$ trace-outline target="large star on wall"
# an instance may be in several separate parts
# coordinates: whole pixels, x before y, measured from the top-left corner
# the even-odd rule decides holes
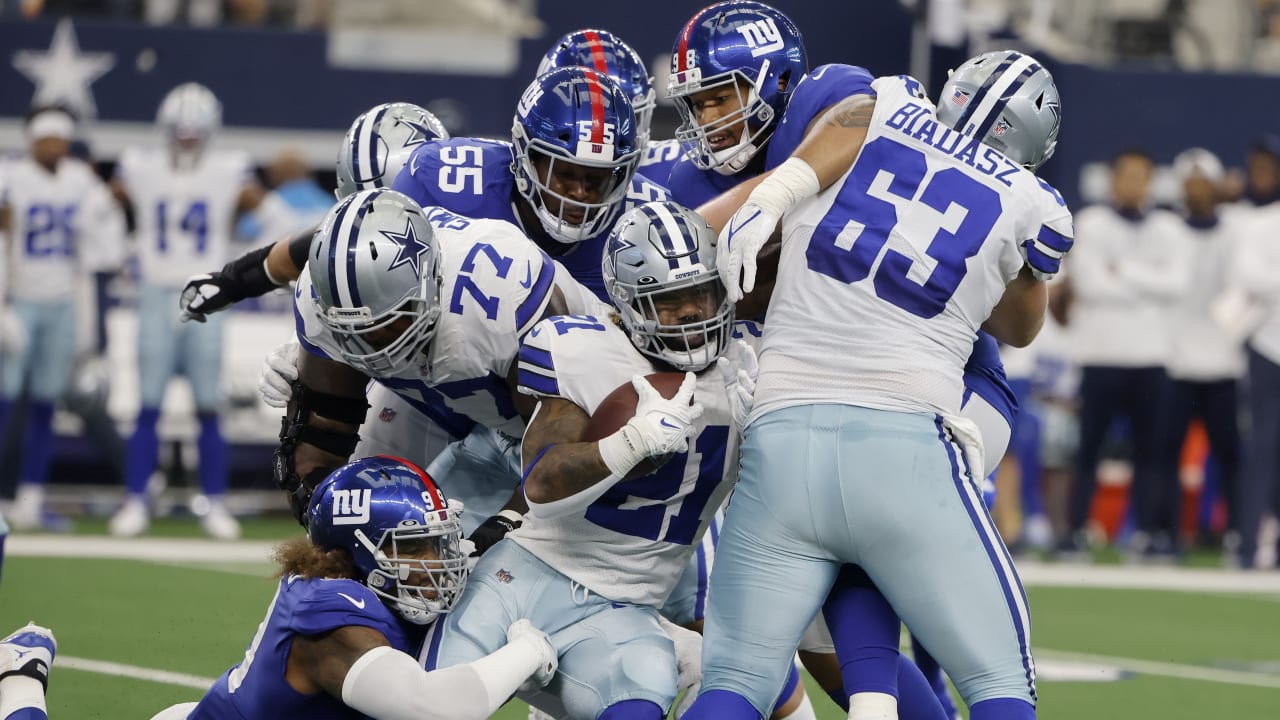
[[[36,86],[31,105],[44,105],[63,104],[83,118],[96,116],[96,105],[91,87],[92,83],[111,69],[115,62],[114,54],[101,52],[81,52],[71,19],[63,19],[57,24],[48,51],[21,50],[14,53],[12,65]]]
[[[388,269],[393,269],[406,264],[410,265],[416,274],[420,275],[423,256],[429,253],[431,249],[428,243],[419,239],[411,221],[406,219],[406,226],[403,232],[398,233],[386,230],[380,231],[384,236],[398,244],[397,255]]]

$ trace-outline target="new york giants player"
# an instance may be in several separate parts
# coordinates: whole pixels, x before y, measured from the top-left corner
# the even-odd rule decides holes
[[[6,166],[0,178],[0,231],[9,231],[7,305],[21,322],[26,340],[20,351],[7,354],[0,377],[0,430],[14,419],[13,406],[25,387],[30,395],[16,499],[10,519],[16,529],[44,527],[51,530],[68,530],[67,521],[44,511],[44,489],[52,456],[54,404],[66,393],[76,349],[75,292],[80,282],[82,262],[93,245],[121,247],[124,223],[106,187],[89,166],[67,156],[76,121],[66,110],[42,107],[29,114],[25,128],[30,155]]]
[[[356,447],[356,433],[365,419],[365,386],[371,377],[411,399],[438,423],[461,436],[478,423],[514,444],[524,430],[520,399],[513,396],[515,357],[520,337],[546,313],[582,312],[586,308],[573,299],[590,296],[508,222],[467,219],[438,208],[423,209],[402,194],[386,189],[356,192],[330,211],[315,237],[311,259],[295,293],[298,339],[305,348],[276,459],[276,478],[281,487],[293,492],[297,508],[314,485],[315,472],[343,463]],[[472,479],[501,489],[499,504],[512,495],[513,478],[519,478],[518,459],[504,454],[487,476]]]
[[[51,630],[29,623],[0,640],[0,718],[7,720],[48,720],[45,698],[50,674],[56,652],[57,643]]]
[[[211,501],[210,511],[199,519],[206,533],[218,539],[233,539],[239,536],[239,526],[222,501],[228,482],[227,449],[219,427],[222,326],[219,317],[199,326],[179,326],[170,309],[191,270],[211,262],[221,262],[228,254],[233,218],[240,211],[252,208],[261,197],[247,153],[209,147],[221,121],[221,104],[207,87],[187,82],[168,92],[159,109],[156,123],[167,144],[160,148],[128,148],[121,154],[115,188],[119,197],[133,206],[141,282],[138,300],[138,357],[140,408],[127,449],[125,479],[129,497],[109,525],[112,534],[130,536],[146,532],[149,521],[145,487],[158,461],[157,423],[167,383],[173,374],[182,373],[191,383],[199,425],[198,445],[201,489]]]
[[[761,248],[782,218],[782,255],[764,345],[757,391],[745,438],[741,479],[720,548],[708,617],[703,692],[689,717],[758,717],[786,670],[785,647],[798,638],[804,621],[776,612],[781,587],[799,618],[809,617],[826,595],[841,562],[858,563],[949,673],[976,718],[1034,718],[1035,691],[1026,602],[1008,554],[982,505],[976,481],[981,447],[975,426],[956,417],[961,404],[963,367],[979,324],[1013,346],[1030,342],[1044,317],[1045,291],[1042,279],[1054,273],[1071,243],[1070,215],[1055,192],[1013,159],[980,142],[990,134],[1025,139],[1007,147],[1029,152],[1021,161],[1036,167],[1055,146],[1059,116],[1049,74],[1030,56],[1008,52],[986,69],[981,91],[963,99],[974,107],[951,129],[941,122],[910,78],[882,78],[875,83],[876,99],[854,96],[833,108],[787,162],[755,189],[723,234],[723,272],[733,297],[751,288],[753,268],[742,264]],[[894,706],[873,697],[851,717],[896,717]],[[796,513],[816,507],[817,496],[849,498],[815,517]],[[781,476],[784,467],[801,479],[784,487],[762,480]],[[761,605],[771,607],[768,627],[755,618]],[[806,463],[797,466],[794,447],[807,447]],[[1011,112],[1013,97],[1024,101],[1023,113]]]
[[[543,693],[525,698],[558,718],[658,718],[664,716],[677,692],[677,666],[671,643],[660,626],[658,612],[729,489],[737,440],[729,402],[719,375],[706,372],[734,335],[733,309],[714,273],[714,233],[695,213],[669,203],[648,203],[627,211],[610,237],[602,269],[617,315],[577,315],[544,319],[526,337],[519,356],[520,390],[540,400],[523,438],[523,457],[527,467],[523,488],[530,507],[524,523],[480,558],[470,586],[436,648],[430,650],[442,665],[472,661],[500,643],[496,627],[512,614],[549,627],[561,656],[560,672]],[[635,417],[615,433],[598,441],[581,441],[591,413],[615,387],[631,381],[640,395]],[[666,401],[642,377],[648,373],[685,370],[685,380],[675,397]],[[641,460],[671,454],[671,459],[652,475],[622,480]],[[743,336],[754,339],[760,330],[748,323]]]
[[[308,535],[280,545],[275,554],[281,577],[277,592],[242,661],[222,675],[199,702],[173,706],[156,715],[156,720],[233,720],[246,717],[371,718],[382,720],[483,719],[495,712],[523,683],[546,683],[557,665],[555,651],[546,635],[521,618],[506,628],[506,642],[494,652],[469,664],[428,672],[413,657],[430,628],[453,610],[469,574],[457,500],[448,500],[430,476],[415,465],[398,458],[376,456],[359,460],[335,470],[319,485],[308,506]]]
[[[540,62],[537,72],[539,76],[556,68],[575,66],[589,67],[612,78],[631,99],[635,115],[637,144],[644,150],[636,172],[660,186],[666,185],[671,169],[682,154],[682,149],[677,139],[655,140],[651,137],[651,124],[655,102],[655,92],[645,63],[637,52],[613,33],[605,30],[583,29],[566,34],[557,41]]]

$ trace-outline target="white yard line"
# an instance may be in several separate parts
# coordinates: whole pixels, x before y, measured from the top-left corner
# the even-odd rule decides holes
[[[1034,652],[1037,660],[1041,659],[1093,664],[1118,668],[1142,674],[1225,684],[1259,687],[1271,689],[1280,689],[1280,675],[1163,662],[1131,658],[1115,657],[1037,648]]]
[[[57,655],[54,664],[56,668],[66,668],[100,674],[136,679],[202,690],[207,690],[217,678],[212,678],[147,668],[118,663],[61,655]]]

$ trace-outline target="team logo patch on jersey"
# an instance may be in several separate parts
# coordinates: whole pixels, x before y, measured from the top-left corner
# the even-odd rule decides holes
[[[378,416],[379,420],[386,422],[391,422],[397,416],[397,412],[394,408],[388,407],[384,407],[380,412]]]
[[[504,569],[499,569],[495,574],[496,579],[505,584],[509,584],[514,580],[514,576],[508,571]]]

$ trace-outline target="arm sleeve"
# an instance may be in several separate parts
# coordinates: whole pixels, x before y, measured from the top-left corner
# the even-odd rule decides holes
[[[378,720],[483,720],[494,713],[540,665],[541,657],[525,643],[509,643],[492,654],[471,663],[432,671],[424,670],[415,659],[388,646],[376,648],[366,653],[353,664],[343,682],[342,701],[353,709]]]

